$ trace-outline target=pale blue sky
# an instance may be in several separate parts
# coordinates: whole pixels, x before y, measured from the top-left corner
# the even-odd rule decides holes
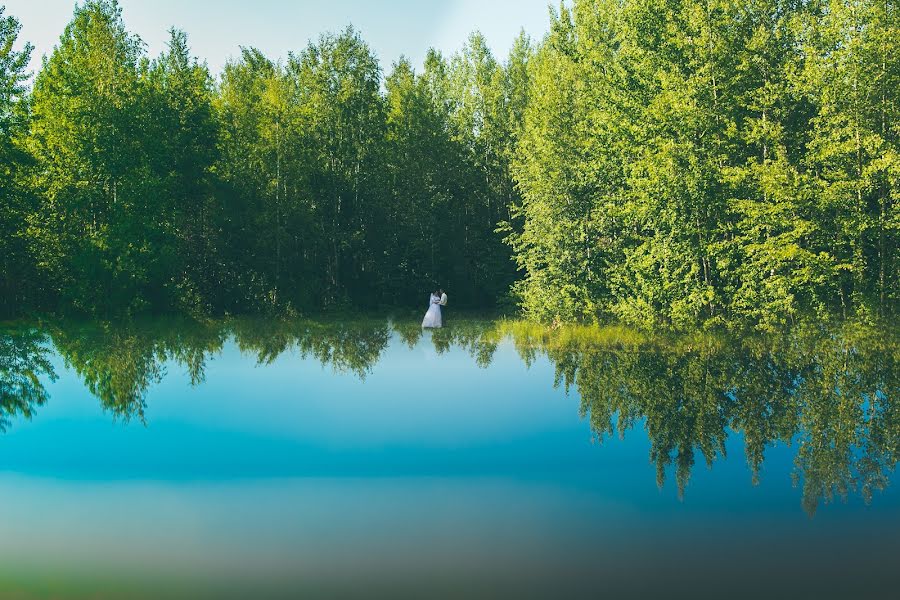
[[[541,38],[549,27],[548,3],[556,4],[556,0],[192,0],[120,0],[127,27],[144,40],[152,56],[164,49],[168,28],[173,25],[188,32],[194,54],[207,61],[213,73],[218,73],[228,58],[238,54],[240,46],[256,46],[273,58],[285,57],[290,50],[299,50],[322,32],[339,30],[352,22],[377,54],[386,70],[402,55],[408,56],[417,66],[421,65],[428,48],[432,46],[449,54],[458,49],[472,30],[478,29],[484,33],[496,54],[504,56],[521,28],[536,38]],[[51,52],[71,15],[76,0],[0,0],[0,5],[6,5],[6,13],[17,17],[23,24],[21,39],[29,41],[36,46],[31,68],[38,68],[42,54]]]

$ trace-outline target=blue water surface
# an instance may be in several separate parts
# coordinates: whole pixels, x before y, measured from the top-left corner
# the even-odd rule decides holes
[[[816,442],[800,425],[789,439],[768,443],[756,485],[745,452],[744,432],[726,423],[724,448],[709,465],[698,450],[686,482],[678,486],[674,453],[661,482],[651,454],[649,415],[639,415],[630,429],[603,436],[593,429],[579,385],[558,385],[559,355],[549,349],[525,360],[515,336],[491,336],[490,364],[479,364],[470,343],[436,344],[432,332],[411,338],[380,324],[375,326],[384,340],[374,358],[350,368],[308,353],[298,343],[265,358],[227,330],[205,355],[202,382],[170,350],[149,352],[156,373],[128,399],[143,410],[117,410],[90,391],[117,377],[110,357],[125,358],[114,344],[97,355],[67,350],[51,327],[41,343],[53,368],[35,375],[47,396],[29,418],[12,410],[0,442],[0,558],[6,565],[0,588],[27,597],[119,597],[146,592],[152,596],[217,597],[237,596],[470,597],[642,597],[646,595],[717,597],[726,588],[733,597],[881,597],[895,588],[900,547],[900,497],[887,468],[885,485],[867,498],[861,483],[842,494],[804,502],[804,469],[797,463],[800,446]],[[686,383],[667,367],[655,381],[667,390]],[[886,403],[897,401],[889,380],[879,392]],[[581,347],[571,352],[616,352],[620,349]],[[868,450],[854,447],[848,464]],[[898,436],[896,421],[885,432]],[[108,340],[108,331],[88,338]]]

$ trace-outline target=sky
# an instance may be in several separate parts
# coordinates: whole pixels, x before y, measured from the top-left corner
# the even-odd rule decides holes
[[[556,0],[187,0],[120,0],[126,27],[144,41],[151,57],[164,50],[169,28],[174,26],[187,31],[195,57],[206,61],[213,73],[219,73],[227,60],[238,55],[242,46],[255,46],[272,58],[286,57],[288,52],[302,50],[308,41],[327,31],[339,31],[350,23],[359,31],[380,59],[385,71],[404,54],[417,66],[422,66],[428,47],[434,47],[449,55],[460,48],[471,31],[480,29],[498,57],[504,57],[521,29],[536,39],[543,37],[549,27],[549,4]],[[36,71],[43,55],[51,53],[72,13],[76,0],[0,0],[8,15],[14,16],[23,24],[19,40],[31,42],[35,47],[31,68]]]

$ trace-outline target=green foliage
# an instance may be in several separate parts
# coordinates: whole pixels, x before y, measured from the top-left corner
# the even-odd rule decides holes
[[[0,309],[53,308],[99,314],[181,310],[194,314],[263,313],[289,314],[346,308],[413,305],[439,285],[451,292],[455,306],[490,307],[516,299],[528,317],[545,322],[622,322],[647,328],[754,327],[773,330],[802,318],[895,317],[900,303],[900,137],[900,67],[897,62],[900,16],[893,2],[854,0],[806,3],[781,0],[579,0],[561,5],[540,45],[521,34],[503,62],[476,31],[451,58],[431,50],[420,72],[404,58],[383,78],[376,56],[354,28],[323,36],[279,63],[248,47],[216,79],[191,54],[185,33],[172,29],[168,51],[150,61],[140,40],[127,32],[117,0],[84,0],[36,78],[29,97],[24,85],[30,46],[15,50],[19,24],[0,14]]]
[[[215,164],[219,158],[217,151],[219,128],[214,106],[214,82],[207,68],[191,56],[186,33],[172,28],[167,52],[151,63],[142,67],[143,90],[146,96],[148,119],[146,134],[149,138],[149,159],[152,171],[158,175],[157,203],[153,210],[165,237],[156,248],[160,256],[162,276],[170,291],[169,297],[160,299],[163,308],[173,305],[183,309],[210,310],[213,296],[224,278],[222,268],[216,259],[216,250],[220,241],[216,227],[220,210],[216,196]]]
[[[480,34],[474,34],[461,52],[448,61],[435,51],[429,52],[423,72],[417,76],[408,62],[402,59],[387,79],[389,171],[394,198],[390,219],[398,254],[389,257],[388,264],[394,266],[393,278],[404,283],[403,295],[417,297],[425,290],[444,285],[463,305],[489,306],[506,293],[515,275],[511,256],[494,229],[509,220],[509,210],[519,200],[509,168],[521,119],[521,100],[527,96],[528,79],[525,66],[532,55],[528,38],[521,36],[505,66],[497,63]]]
[[[185,34],[173,30],[168,52],[151,63],[143,57],[142,42],[125,31],[119,7],[114,0],[91,0],[78,7],[62,38],[36,78],[32,98],[32,125],[27,145],[38,163],[33,170],[33,186],[42,201],[30,217],[29,235],[37,262],[63,306],[99,313],[193,306],[209,274],[209,216],[213,205],[211,176],[217,128],[212,109],[212,82],[206,69],[189,56]]]
[[[376,57],[354,29],[349,28],[339,35],[325,35],[302,52],[289,58],[286,72],[300,94],[300,109],[307,119],[303,127],[306,146],[312,165],[308,173],[307,195],[315,206],[311,221],[317,238],[322,242],[315,251],[315,270],[324,275],[324,285],[317,292],[325,306],[353,304],[353,298],[362,298],[369,294],[368,286],[377,300],[378,279],[388,238],[387,205],[383,151],[386,125],[385,104],[380,92],[380,70]]]
[[[125,31],[118,5],[112,0],[92,0],[79,7],[55,49],[36,78],[32,100],[32,124],[28,145],[38,163],[34,171],[34,185],[41,197],[41,205],[31,219],[30,233],[39,265],[62,296],[62,300],[82,309],[91,310],[135,303],[159,281],[154,278],[158,255],[154,252],[160,231],[149,214],[155,201],[156,174],[150,171],[147,156],[149,139],[144,139],[145,124],[139,78],[140,41]]]
[[[824,5],[763,0],[751,2],[629,1],[583,0],[562,8],[532,67],[534,83],[515,165],[524,200],[519,212],[525,226],[508,237],[526,277],[517,286],[527,315],[545,320],[618,318],[642,326],[688,327],[701,323],[747,323],[771,329],[802,315],[896,314],[897,305],[896,146],[897,64],[891,58],[900,25],[895,6],[879,2],[834,2]]]
[[[21,173],[28,163],[28,155],[22,150],[21,140],[28,127],[24,81],[32,47],[26,44],[20,50],[16,47],[20,24],[14,17],[4,15],[4,7],[0,4],[0,313],[12,312],[14,306],[25,300],[27,283],[34,280],[33,264],[27,248],[26,229],[26,219],[33,206],[33,198]]]

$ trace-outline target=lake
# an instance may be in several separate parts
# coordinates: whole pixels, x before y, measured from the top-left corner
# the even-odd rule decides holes
[[[651,336],[619,328],[543,328],[523,323],[457,318],[446,329],[424,333],[414,320],[232,320],[200,323],[173,319],[124,323],[41,321],[0,325],[0,598],[573,597],[890,597],[900,583],[900,498],[893,475],[900,450],[900,347],[894,330],[856,325],[800,329],[773,336]]]

